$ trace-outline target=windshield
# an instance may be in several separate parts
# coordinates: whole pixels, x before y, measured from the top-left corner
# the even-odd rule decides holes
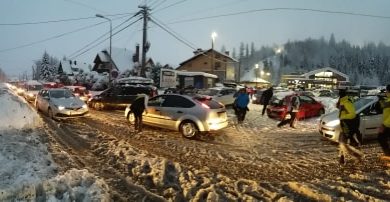
[[[373,99],[371,98],[363,98],[356,100],[354,103],[354,105],[356,110],[360,110],[362,108],[367,104],[373,101]]]
[[[54,91],[50,91],[50,97],[55,98],[68,98],[73,97],[72,93],[70,91],[66,90],[56,90]]]

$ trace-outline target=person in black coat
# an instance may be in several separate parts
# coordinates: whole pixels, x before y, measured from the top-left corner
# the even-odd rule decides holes
[[[264,105],[263,106],[262,115],[264,115],[268,104],[269,104],[269,102],[273,95],[273,88],[271,85],[271,87],[264,91],[262,95],[260,100],[260,104]]]
[[[145,94],[141,94],[137,96],[137,97],[132,103],[130,106],[130,112],[134,114],[135,120],[135,124],[134,122],[135,128],[135,130],[138,132],[142,132],[142,115],[145,110],[147,107],[148,100],[148,96]]]

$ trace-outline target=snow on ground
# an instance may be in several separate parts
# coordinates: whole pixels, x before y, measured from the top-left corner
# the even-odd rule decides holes
[[[62,174],[58,173],[56,165],[53,161],[46,145],[41,141],[39,128],[43,123],[35,111],[26,103],[10,93],[4,84],[0,84],[0,168],[0,201],[109,201],[108,188],[104,181],[100,180],[86,170],[78,170],[74,169]]]

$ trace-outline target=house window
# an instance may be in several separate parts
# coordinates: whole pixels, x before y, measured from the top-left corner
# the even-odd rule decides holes
[[[204,65],[207,65],[208,63],[209,62],[204,62]]]
[[[216,70],[220,69],[221,65],[221,63],[219,62],[215,62],[214,66],[215,70]]]

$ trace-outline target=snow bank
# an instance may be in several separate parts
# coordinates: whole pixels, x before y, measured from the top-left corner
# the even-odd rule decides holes
[[[15,129],[29,128],[33,128],[42,123],[41,122],[38,116],[30,107],[30,106],[23,102],[18,98],[8,93],[7,94],[7,90],[3,84],[0,84],[0,104],[1,102],[0,111],[0,130]]]

